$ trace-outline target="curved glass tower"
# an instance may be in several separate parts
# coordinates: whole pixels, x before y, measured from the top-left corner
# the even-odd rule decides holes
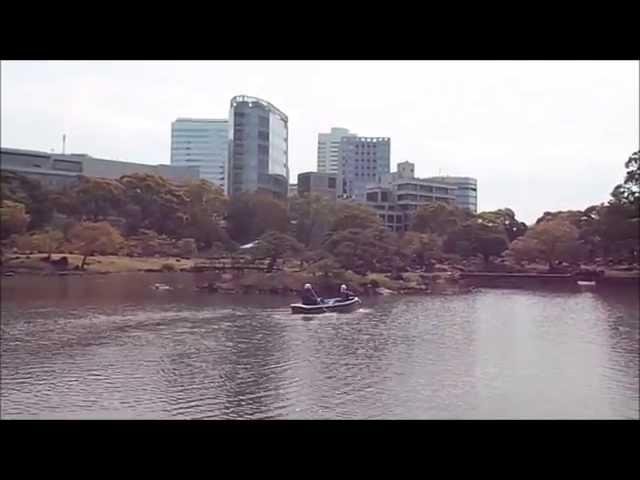
[[[228,190],[230,195],[246,192],[254,192],[259,191],[268,193],[279,199],[286,200],[288,191],[289,177],[288,154],[288,119],[286,115],[267,101],[254,97],[241,95],[232,98],[230,106],[229,125],[229,151]]]

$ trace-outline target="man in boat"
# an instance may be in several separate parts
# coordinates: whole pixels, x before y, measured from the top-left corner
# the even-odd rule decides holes
[[[355,297],[355,295],[352,291],[348,290],[347,286],[343,283],[340,288],[340,296],[343,301],[347,301],[350,300]]]
[[[304,286],[302,293],[302,305],[318,305],[322,303],[322,299],[316,294],[311,285],[307,283]]]

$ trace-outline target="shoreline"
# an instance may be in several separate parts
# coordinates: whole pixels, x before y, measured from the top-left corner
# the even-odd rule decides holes
[[[71,254],[52,254],[53,263],[46,260],[47,254],[38,253],[30,255],[20,254],[4,257],[0,270],[3,278],[18,276],[70,276],[103,275],[130,273],[192,273],[202,277],[196,289],[206,293],[233,294],[258,294],[291,295],[297,294],[304,283],[317,284],[319,291],[334,291],[342,283],[348,283],[356,294],[365,296],[378,295],[411,295],[468,293],[476,288],[521,288],[547,286],[579,288],[577,280],[595,280],[598,286],[640,286],[640,271],[625,267],[627,271],[594,266],[584,266],[593,272],[586,276],[573,273],[544,273],[535,268],[518,272],[465,271],[458,265],[438,265],[435,272],[406,272],[394,277],[387,273],[375,272],[362,276],[349,271],[339,271],[329,276],[319,274],[313,275],[300,268],[281,268],[268,273],[259,264],[238,262],[233,265],[219,259],[172,257],[144,257],[100,256],[88,257],[85,271],[77,270],[83,256]],[[64,256],[68,262],[62,267],[56,264]],[[602,271],[600,275],[595,274],[596,269]]]

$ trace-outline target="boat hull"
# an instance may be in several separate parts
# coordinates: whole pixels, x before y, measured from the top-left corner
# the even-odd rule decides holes
[[[337,313],[350,313],[360,308],[361,301],[356,297],[345,302],[341,301],[331,300],[327,303],[324,303],[320,305],[312,305],[294,304],[290,305],[293,314],[310,314]]]

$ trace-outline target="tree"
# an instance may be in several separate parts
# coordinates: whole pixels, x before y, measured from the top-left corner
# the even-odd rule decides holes
[[[108,223],[104,222],[92,223],[94,222],[81,222],[72,229],[70,233],[70,239],[76,246],[83,256],[80,267],[80,269],[84,269],[85,262],[88,256],[98,254],[111,254],[116,252],[123,241],[123,239],[119,232]]]
[[[306,247],[311,247],[316,248],[321,244],[330,228],[335,218],[335,203],[328,200],[325,197],[315,194],[298,197],[294,197],[289,200],[289,215],[293,236]]]
[[[429,267],[431,261],[441,253],[441,241],[435,234],[422,234],[410,231],[404,234],[400,241],[400,247],[402,251],[406,252],[409,257],[410,261],[415,261],[420,268],[424,269]]]
[[[383,269],[392,269],[398,265],[403,256],[398,244],[396,234],[383,227],[379,226],[364,230],[360,229],[351,229],[335,231],[326,241],[324,247],[335,259],[343,267],[358,273],[365,274],[370,271],[379,271]]]
[[[547,262],[550,270],[554,268],[554,263],[561,260],[574,261],[581,252],[582,247],[578,240],[579,236],[579,231],[576,227],[566,220],[559,218],[558,219],[542,222],[535,226],[511,245],[510,252],[518,260],[543,260]]]
[[[514,212],[514,211],[508,208],[492,211],[479,213],[477,216],[480,221],[490,226],[495,226],[503,229],[509,242],[513,241],[517,238],[525,234],[527,230],[527,226],[524,222],[518,221]]]
[[[60,231],[52,228],[48,228],[41,232],[32,235],[31,239],[33,247],[38,251],[47,252],[48,256],[47,257],[50,261],[52,253],[62,245],[65,239],[64,234]]]
[[[276,264],[277,260],[286,256],[294,256],[303,252],[304,246],[294,238],[280,232],[273,231],[269,231],[260,236],[252,250],[252,256],[259,258],[266,257],[270,259],[267,271],[271,272]]]
[[[443,237],[459,227],[463,222],[469,218],[470,214],[464,210],[458,207],[440,202],[431,202],[419,207],[415,215],[411,226],[411,230],[421,233],[432,233]]]
[[[22,203],[25,207],[30,220],[26,230],[35,230],[40,228],[49,223],[53,214],[53,206],[50,201],[50,191],[44,188],[41,183],[26,176],[6,171],[2,171],[0,178],[0,182],[4,185],[2,189],[2,199]]]
[[[625,167],[627,170],[624,181],[623,183],[616,186],[611,194],[614,202],[621,203],[625,203],[635,205],[637,209],[640,204],[640,151],[635,151],[625,163]]]
[[[22,234],[26,229],[30,220],[30,216],[27,215],[25,205],[21,203],[3,199],[0,208],[0,228],[2,239],[5,239],[14,234]]]
[[[229,235],[234,241],[244,244],[254,240],[270,230],[284,233],[288,232],[288,219],[286,206],[281,202],[266,194],[245,192],[234,196],[230,200],[226,218]]]
[[[177,242],[177,248],[181,256],[185,257],[189,257],[193,256],[197,254],[197,248],[196,241],[192,238],[183,238]]]
[[[127,203],[134,206],[138,209],[127,209],[123,211],[128,228],[136,224],[138,228],[150,229],[160,234],[165,234],[179,239],[189,219],[188,210],[189,199],[184,187],[175,184],[162,177],[146,174],[135,174],[122,176],[118,182],[124,187]],[[133,215],[132,218],[125,216],[129,214]]]
[[[557,220],[562,220],[567,222],[578,228],[580,227],[580,222],[584,215],[584,212],[580,210],[569,210],[565,211],[553,211],[555,212],[545,211],[543,215],[536,220],[535,225],[538,225],[542,223]]]
[[[448,253],[455,253],[463,256],[478,255],[482,255],[486,265],[489,261],[491,256],[500,256],[508,247],[507,238],[503,228],[497,225],[484,223],[481,219],[477,218],[464,223],[458,228],[449,233],[443,244],[444,251]]]
[[[71,202],[74,204],[71,211],[61,212],[72,214],[74,210],[80,214],[80,220],[88,219],[95,222],[117,214],[126,202],[124,187],[116,180],[82,176],[77,185],[68,192]]]
[[[377,227],[383,225],[377,214],[369,207],[356,203],[340,202],[336,208],[336,214],[331,226],[331,232],[342,231],[353,229],[368,229]]]

